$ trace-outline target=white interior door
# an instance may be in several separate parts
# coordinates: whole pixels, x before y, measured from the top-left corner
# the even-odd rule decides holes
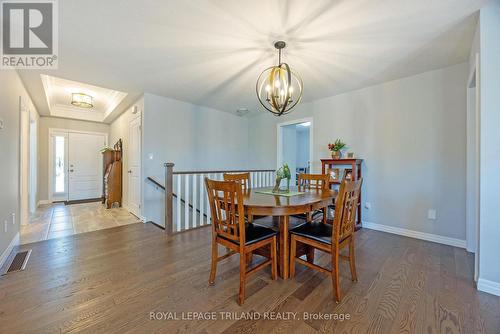
[[[68,137],[69,139],[69,174],[68,188],[69,196],[69,200],[73,200],[92,199],[101,197],[102,193],[103,164],[102,159],[102,155],[100,151],[106,143],[106,137],[100,134],[74,133],[70,132]]]
[[[128,192],[128,202],[129,210],[136,216],[140,217],[141,187],[141,179],[140,175],[141,167],[141,117],[137,117],[131,121],[129,127],[128,164],[128,183],[129,187]]]

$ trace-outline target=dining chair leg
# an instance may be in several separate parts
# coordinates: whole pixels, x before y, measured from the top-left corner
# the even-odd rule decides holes
[[[217,267],[218,251],[218,245],[216,241],[214,239],[212,242],[211,262],[211,268],[209,280],[209,284],[214,284],[215,280]]]
[[[296,249],[296,240],[295,235],[292,234],[290,244],[291,244],[290,255],[290,278],[293,278],[295,275],[295,267]]]
[[[332,254],[332,268],[331,275],[333,291],[334,297],[337,303],[341,301],[340,283],[339,270],[339,256],[338,251],[337,251]]]
[[[250,252],[246,254],[246,261],[247,263],[251,263],[253,259],[253,252]]]
[[[315,250],[314,247],[310,246],[306,246],[306,258],[308,262],[313,263],[314,263],[315,254]]]
[[[271,262],[272,267],[271,272],[272,280],[276,280],[277,276],[277,240],[276,236],[274,236],[271,245],[271,256],[272,264]]]
[[[244,303],[245,295],[246,272],[246,256],[247,255],[242,252],[240,252],[240,284],[238,300],[239,305],[241,305]]]
[[[355,253],[354,236],[351,236],[351,239],[349,245],[349,256],[350,268],[352,279],[352,281],[356,282],[358,281],[357,276],[356,268],[355,263]]]

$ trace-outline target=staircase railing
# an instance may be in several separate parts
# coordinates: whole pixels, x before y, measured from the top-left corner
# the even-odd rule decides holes
[[[252,187],[265,187],[273,185],[275,177],[275,170],[269,169],[225,170],[183,171],[174,171],[175,163],[165,163],[165,185],[151,177],[146,178],[165,191],[165,212],[164,223],[166,233],[171,234],[204,226],[210,224],[210,211],[204,181],[205,176],[206,178],[222,180],[224,173],[233,173],[250,172]]]

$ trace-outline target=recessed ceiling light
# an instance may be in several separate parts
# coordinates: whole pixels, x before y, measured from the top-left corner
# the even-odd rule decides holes
[[[93,106],[93,100],[92,96],[82,93],[72,93],[72,97],[71,104],[78,107],[85,108],[92,108]]]

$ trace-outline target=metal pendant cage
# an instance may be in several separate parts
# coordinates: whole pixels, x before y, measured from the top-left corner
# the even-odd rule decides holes
[[[281,62],[281,50],[286,46],[285,42],[280,41],[275,43],[275,45],[279,52],[279,58],[278,65],[267,68],[260,75],[256,84],[256,91],[259,101],[265,109],[277,116],[280,116],[289,113],[300,101],[302,97],[303,85],[301,78],[295,72],[291,70],[289,64]]]

